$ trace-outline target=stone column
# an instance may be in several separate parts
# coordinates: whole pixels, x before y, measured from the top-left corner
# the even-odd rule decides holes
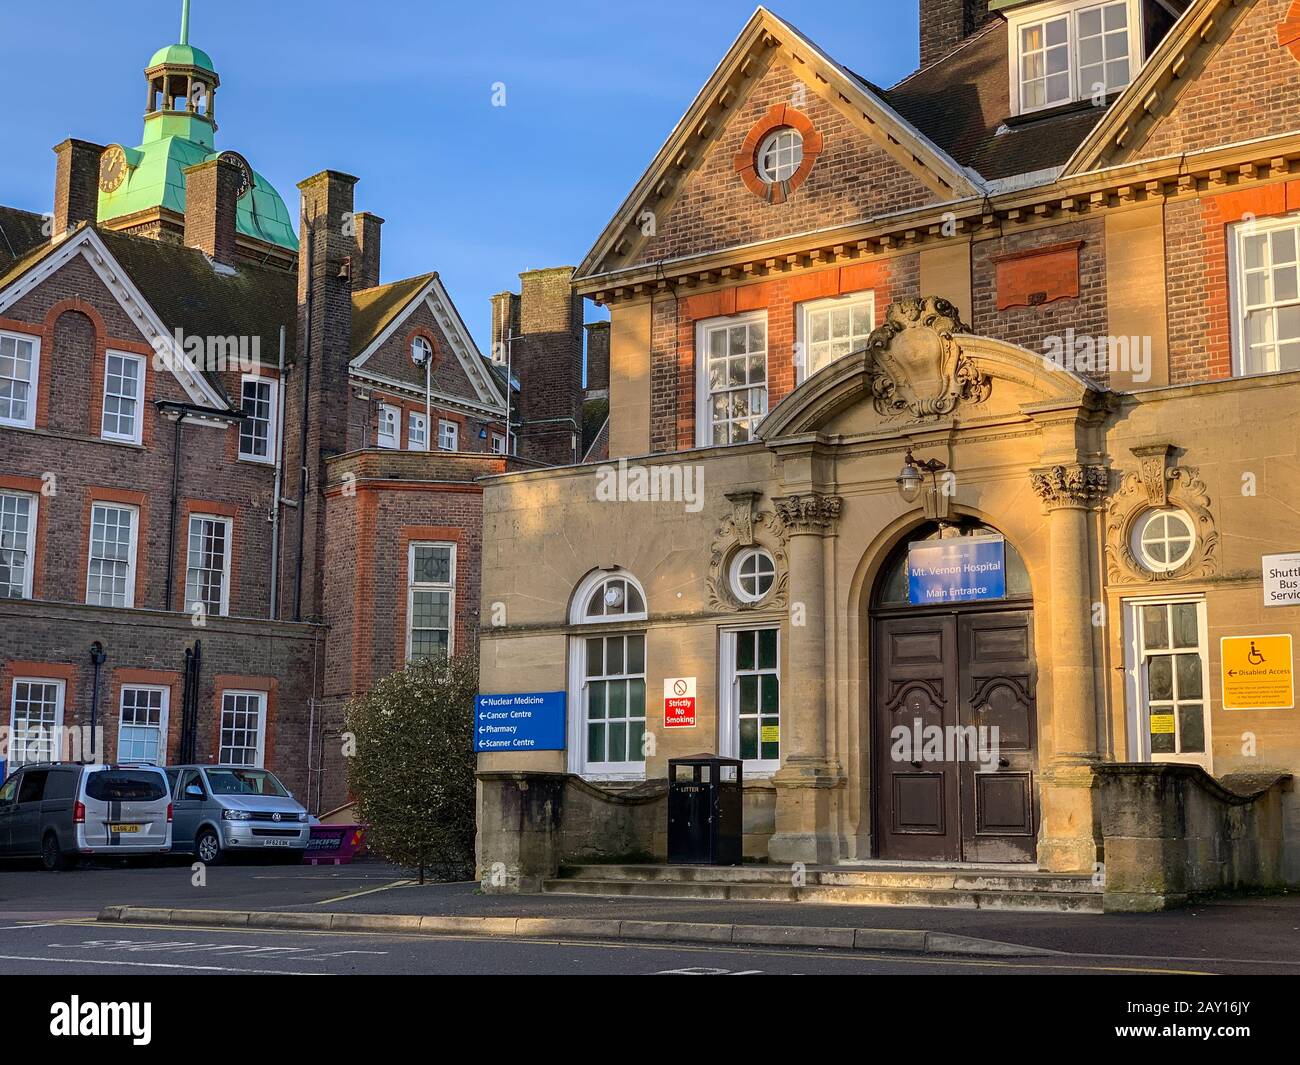
[[[787,528],[791,610],[786,649],[788,668],[782,683],[782,767],[773,779],[777,790],[776,831],[769,844],[769,856],[772,861],[814,863],[831,861],[833,857],[833,827],[830,823],[831,790],[840,784],[839,770],[830,763],[827,751],[827,717],[825,573],[823,538],[832,532],[841,511],[840,497],[811,492],[773,500],[776,510]]]
[[[1097,859],[1097,830],[1093,804],[1093,767],[1099,759],[1096,722],[1097,691],[1094,655],[1093,596],[1090,578],[1089,511],[1103,498],[1108,486],[1108,471],[1099,465],[1067,464],[1031,470],[1032,485],[1049,512],[1051,660],[1039,667],[1051,677],[1052,758],[1040,777],[1042,783],[1038,865],[1050,871],[1091,871]]]

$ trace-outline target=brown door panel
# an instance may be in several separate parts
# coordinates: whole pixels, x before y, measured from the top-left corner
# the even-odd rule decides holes
[[[960,765],[963,851],[966,860],[998,862],[1032,862],[1036,856],[1037,798],[1036,773],[1036,701],[1034,695],[1034,672],[1032,614],[1028,610],[967,613],[958,616],[959,682],[959,715],[962,725],[978,729],[980,754],[978,761],[965,761]]]
[[[953,616],[929,616],[883,620],[876,624],[874,641],[877,649],[872,673],[874,774],[876,801],[877,853],[884,858],[919,860],[956,860],[960,855],[960,783],[954,763],[924,760],[911,738],[931,727],[943,729],[954,725],[957,717],[956,628]],[[902,728],[905,742],[895,742],[897,730]]]

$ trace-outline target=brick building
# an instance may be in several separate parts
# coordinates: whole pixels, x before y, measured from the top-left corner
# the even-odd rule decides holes
[[[347,794],[338,736],[345,702],[412,657],[473,649],[478,641],[482,475],[571,459],[582,433],[582,327],[566,270],[524,274],[513,375],[480,353],[436,271],[381,284],[381,217],[355,208],[355,177],[329,170],[303,180],[297,227],[277,191],[238,152],[216,148],[215,100],[220,81],[209,55],[188,43],[188,15],[179,42],[155,53],[146,70],[148,101],[142,141],[134,147],[69,139],[56,146],[55,207],[47,216],[0,206],[0,686],[9,767],[41,757],[90,754],[92,709],[100,731],[94,752],[106,759],[218,761],[272,767],[316,811]]]
[[[485,487],[484,601],[504,601],[510,624],[481,633],[486,692],[567,692],[566,748],[480,754],[479,862],[517,890],[593,857],[662,856],[666,760],[710,749],[743,761],[745,855],[808,868],[807,896],[898,898],[940,888],[941,875],[814,871],[820,863],[961,862],[1011,905],[1022,888],[1068,908],[1155,908],[1219,887],[1300,882],[1300,804],[1284,783],[1300,766],[1291,645],[1300,633],[1300,532],[1296,524],[1300,392],[1300,5],[1281,0],[920,0],[921,69],[886,89],[764,8],[756,11],[574,274],[578,293],[610,309],[609,454],[621,473],[591,466],[498,475]],[[911,747],[916,733],[1000,735],[992,762]],[[695,683],[695,717],[670,722],[661,692],[672,678]],[[789,868],[747,872],[749,897],[790,898]],[[613,874],[570,872],[561,889],[601,892]],[[671,872],[616,874],[670,891]],[[999,880],[1008,862],[1057,879]]]

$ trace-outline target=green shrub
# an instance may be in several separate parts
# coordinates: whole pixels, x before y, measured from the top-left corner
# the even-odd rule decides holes
[[[369,693],[352,701],[347,710],[347,729],[355,736],[355,752],[349,767],[350,789],[357,802],[360,819],[368,825],[367,842],[377,854],[397,864],[418,869],[421,884],[430,868],[439,879],[465,879],[473,876],[475,824],[475,756],[472,750],[473,704],[478,682],[477,659],[467,654],[453,658],[420,660],[381,680]]]

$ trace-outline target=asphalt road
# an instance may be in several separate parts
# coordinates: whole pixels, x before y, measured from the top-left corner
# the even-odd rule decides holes
[[[158,867],[100,865],[57,874],[23,866],[0,865],[0,972],[148,972],[203,973],[272,971],[326,973],[648,973],[685,969],[726,972],[833,973],[1185,972],[1271,975],[1300,973],[1300,897],[1235,900],[1163,914],[1102,916],[646,899],[481,895],[473,884],[414,884],[405,870],[379,863],[313,867],[254,864],[210,866],[196,874],[190,863],[178,861]],[[1047,947],[1065,953],[1054,959],[955,959],[784,948],[737,948],[636,943],[556,942],[164,927],[93,923],[94,917],[107,905],[332,912],[543,916],[926,929]]]
[[[689,945],[404,936],[103,924],[77,919],[52,923],[0,923],[0,969],[12,974],[303,975],[390,974],[417,975],[918,975],[927,974],[1006,975],[1178,973],[1191,974],[1214,971],[1201,964],[1187,966],[1089,958],[1031,959],[955,959],[783,948],[735,948]]]
[[[308,908],[359,897],[366,892],[407,880],[407,871],[386,864],[369,862],[343,866],[291,866],[256,863],[207,866],[198,877],[188,862],[170,860],[162,866],[148,867],[123,863],[83,865],[70,872],[51,873],[29,866],[10,864],[0,866],[0,919],[38,920],[72,916],[94,916],[107,905],[163,906],[176,908],[279,909]]]

